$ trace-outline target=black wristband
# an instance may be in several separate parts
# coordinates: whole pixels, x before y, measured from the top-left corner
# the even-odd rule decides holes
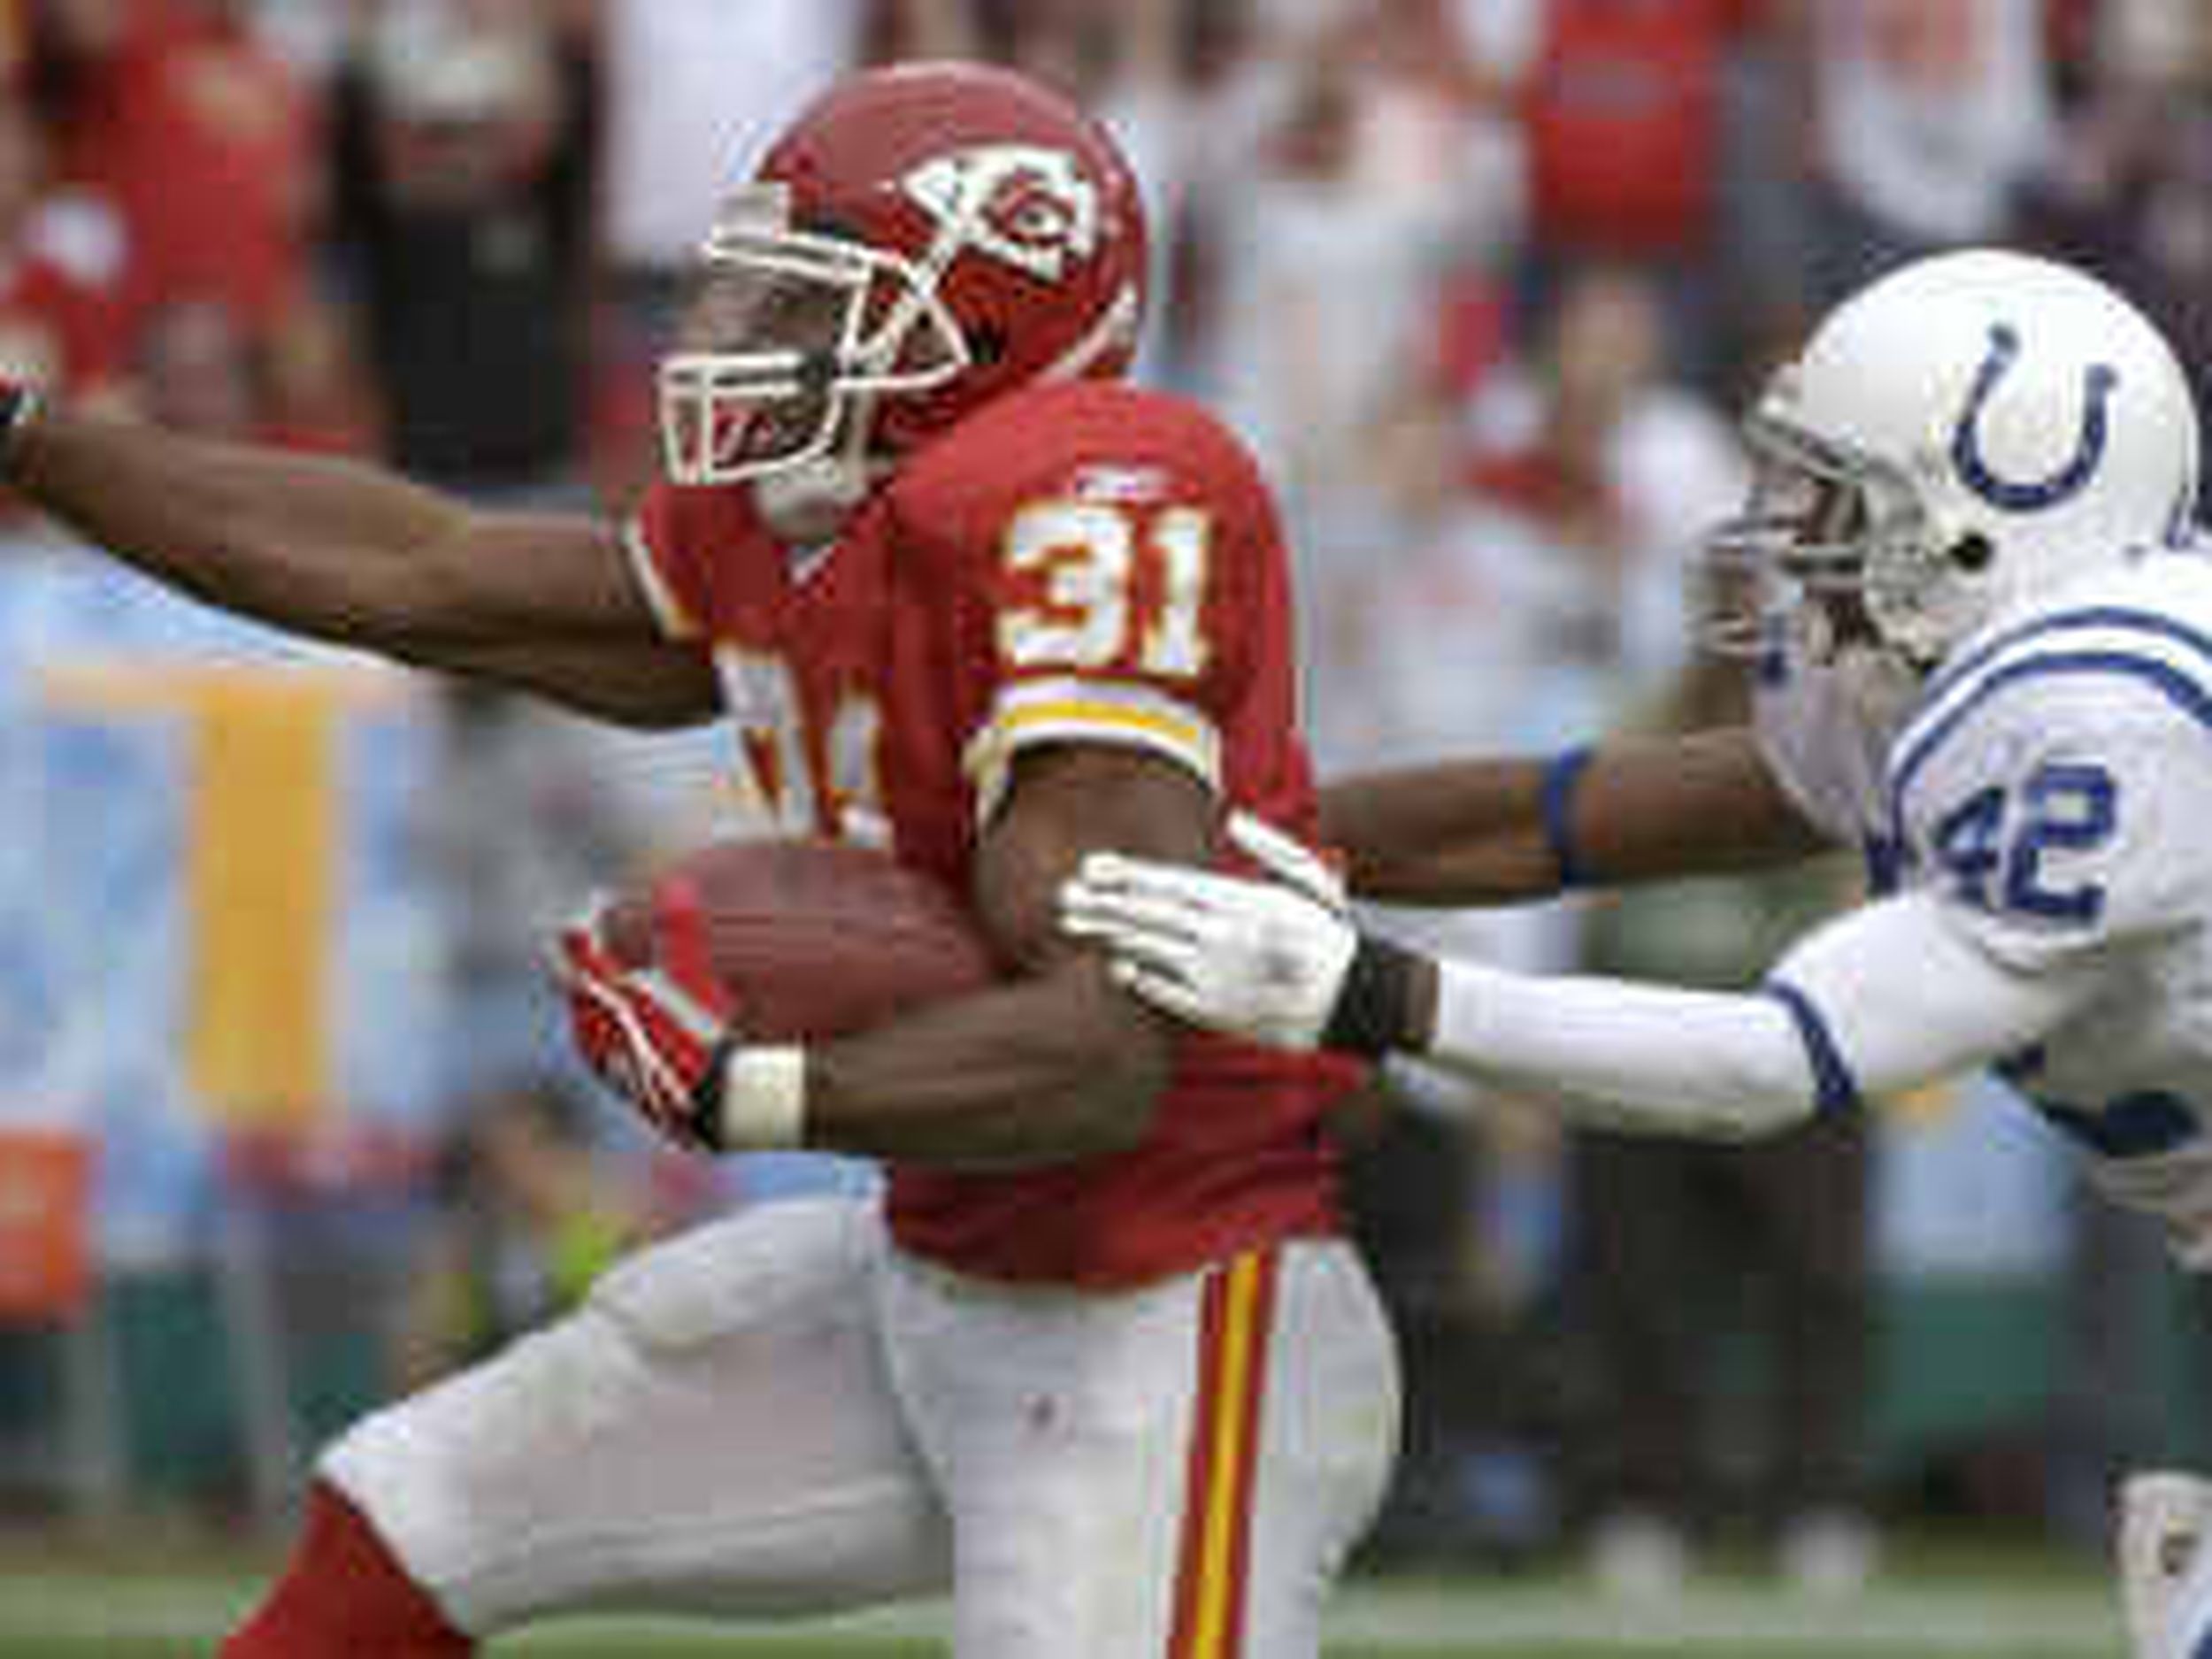
[[[16,442],[20,434],[37,414],[42,400],[34,388],[17,382],[0,380],[0,481],[5,481],[12,474]]]
[[[1325,1048],[1379,1058],[1404,1042],[1410,1014],[1417,966],[1421,959],[1417,953],[1362,933],[1321,1040]]]
[[[727,1150],[723,1141],[723,1119],[728,1063],[742,1040],[734,1026],[726,1028],[709,1052],[705,1069],[692,1090],[688,1104],[688,1125],[693,1140],[703,1149],[717,1156]]]

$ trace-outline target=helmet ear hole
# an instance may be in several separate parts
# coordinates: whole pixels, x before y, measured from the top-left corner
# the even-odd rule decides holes
[[[1003,330],[991,324],[972,324],[966,331],[974,363],[979,367],[989,367],[1003,359],[1009,347]]]
[[[1975,575],[1985,572],[1995,562],[1996,549],[1987,535],[1973,531],[1962,536],[1951,544],[1947,557],[1962,572]]]

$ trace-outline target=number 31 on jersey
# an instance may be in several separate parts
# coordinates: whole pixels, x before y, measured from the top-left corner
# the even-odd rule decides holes
[[[1005,560],[1015,594],[998,618],[998,645],[1004,662],[1018,670],[1056,667],[1087,672],[1124,666],[1148,677],[1194,680],[1207,666],[1208,649],[1202,626],[1212,521],[1202,509],[1179,505],[1141,513],[1119,504],[1058,499],[1031,503],[1017,514],[1007,530]]]
[[[1003,558],[1011,592],[997,619],[997,646],[1006,665],[1020,670],[1129,671],[1150,679],[1193,680],[1204,672],[1210,654],[1202,626],[1212,520],[1197,507],[1171,506],[1147,512],[1115,503],[1052,498],[1018,511],[1006,531]],[[729,649],[721,653],[726,691],[741,737],[743,806],[780,834],[797,836],[827,833],[865,842],[888,837],[874,751],[882,720],[873,700],[848,694],[828,715],[818,745],[808,741],[807,716],[788,664],[776,655]]]

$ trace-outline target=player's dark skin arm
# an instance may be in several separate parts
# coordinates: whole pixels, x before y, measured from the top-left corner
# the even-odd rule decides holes
[[[1742,871],[1797,861],[1830,849],[1775,781],[1748,727],[1732,727],[1676,736],[1623,740],[1599,747],[1569,795],[1567,826],[1585,883],[1608,886]],[[1350,888],[1361,897],[1402,904],[1446,906],[1507,902],[1543,897],[1559,890],[1559,867],[1542,824],[1543,761],[1482,758],[1352,776],[1322,789],[1321,841],[1343,858]]]
[[[16,434],[8,449],[8,482],[86,539],[161,581],[216,605],[290,630],[423,665],[502,681],[627,725],[672,725],[710,718],[718,707],[710,670],[699,653],[663,642],[613,527],[583,517],[485,512],[366,465],[202,439],[58,409],[46,411]]]
[[[979,918],[1018,975],[1005,986],[960,998],[866,1033],[818,1046],[809,1054],[807,1141],[818,1147],[911,1163],[984,1167],[1047,1164],[1124,1149],[1141,1141],[1172,1067],[1173,1027],[1110,983],[1101,956],[1068,940],[1056,924],[1056,890],[1087,852],[1105,848],[1187,863],[1209,862],[1216,807],[1195,780],[1167,761],[1104,745],[1072,745],[1033,750],[1018,758],[1011,792],[979,849],[973,895]]]

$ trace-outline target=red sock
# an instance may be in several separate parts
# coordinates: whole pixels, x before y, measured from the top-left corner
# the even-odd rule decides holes
[[[470,1659],[476,1650],[474,1641],[453,1629],[425,1591],[413,1582],[364,1517],[336,1490],[319,1482],[311,1488],[304,1532],[281,1578],[247,1623],[221,1648],[219,1659]]]

